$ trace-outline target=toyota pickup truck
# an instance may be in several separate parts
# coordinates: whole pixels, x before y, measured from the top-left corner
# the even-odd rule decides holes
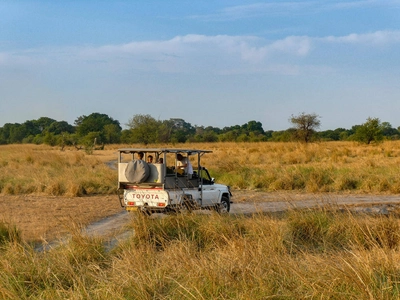
[[[184,210],[196,210],[203,209],[214,210],[220,213],[229,213],[232,194],[229,186],[216,183],[207,170],[201,163],[202,156],[212,152],[208,150],[161,148],[123,148],[118,150],[118,195],[121,206],[128,211],[138,211],[149,215],[153,213],[174,213]]]

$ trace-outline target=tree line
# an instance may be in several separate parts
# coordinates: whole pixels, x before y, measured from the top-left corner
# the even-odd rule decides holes
[[[378,142],[385,139],[394,140],[400,138],[400,128],[393,128],[389,122],[382,122],[377,118],[368,118],[365,123],[353,126],[349,129],[339,128],[332,130],[318,131],[321,124],[320,117],[314,113],[308,114],[303,112],[297,115],[292,115],[288,120],[292,127],[281,131],[264,130],[261,122],[252,120],[242,125],[237,125],[221,128],[209,126],[194,126],[183,119],[177,118],[166,120],[158,120],[150,115],[136,114],[126,123],[127,129],[122,129],[120,122],[107,115],[95,112],[87,116],[83,115],[77,118],[72,125],[64,121],[59,121],[46,117],[42,117],[36,120],[30,120],[23,123],[8,123],[0,128],[0,144],[32,143],[37,144],[47,144],[53,146],[74,146],[78,149],[91,149],[109,144],[125,143],[123,144],[138,143],[142,144],[167,143],[203,142],[253,142],[276,141],[284,142],[295,141],[305,142],[350,140],[362,142],[368,144]]]

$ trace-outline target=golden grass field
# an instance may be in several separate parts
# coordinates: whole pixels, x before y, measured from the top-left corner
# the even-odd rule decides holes
[[[351,142],[326,142],[309,144],[295,143],[219,143],[172,145],[150,145],[150,147],[180,147],[213,150],[213,154],[205,155],[202,162],[219,181],[229,185],[234,189],[272,191],[294,191],[314,193],[325,192],[345,193],[396,194],[400,192],[400,141],[389,141],[374,145],[364,145]],[[2,195],[11,195],[28,194],[71,197],[101,194],[111,194],[115,192],[117,175],[105,162],[116,161],[116,149],[127,145],[111,145],[102,150],[95,151],[90,155],[72,148],[61,151],[57,148],[40,145],[12,145],[10,146],[0,146],[0,191]]]
[[[212,150],[212,154],[204,155],[202,162],[216,180],[231,186],[234,190],[261,191],[271,193],[309,193],[398,194],[400,186],[400,142],[392,141],[368,146],[350,142],[331,142],[307,144],[295,143],[217,143],[174,145],[150,145],[150,147],[196,148]],[[121,210],[116,194],[117,172],[110,167],[117,158],[117,149],[128,145],[111,145],[90,154],[67,147],[63,152],[57,147],[29,145],[0,145],[0,220],[18,225],[27,240],[53,239],[57,234],[63,234],[68,230],[68,226],[63,226],[68,220],[84,225],[115,213]],[[250,201],[257,201],[257,197],[249,197]],[[240,201],[246,201],[246,197],[241,196]],[[139,148],[143,145],[133,145]]]
[[[116,159],[116,149],[127,145],[113,145],[90,154],[70,148],[64,151],[46,146],[30,145],[0,146],[0,299],[347,299],[400,299],[400,225],[398,215],[381,216],[354,214],[348,211],[321,208],[312,210],[290,211],[284,214],[256,214],[252,216],[188,215],[181,215],[155,219],[133,217],[130,225],[136,234],[122,242],[113,251],[107,251],[102,238],[83,235],[80,231],[81,226],[121,210],[115,193],[117,174],[107,163]],[[213,154],[204,156],[203,164],[218,181],[232,186],[240,197],[234,201],[254,201],[256,191],[262,193],[295,193],[301,195],[357,194],[382,195],[399,193],[400,142],[393,141],[369,146],[348,142],[331,142],[310,144],[284,143],[225,143],[176,145],[175,148],[199,148],[213,150]],[[46,252],[36,252],[31,242],[61,236],[67,233],[71,235],[70,241]],[[246,198],[246,193],[251,193],[252,197]]]

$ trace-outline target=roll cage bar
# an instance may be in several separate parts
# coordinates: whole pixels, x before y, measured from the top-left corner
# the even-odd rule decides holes
[[[211,150],[187,149],[167,148],[122,148],[118,149],[119,153],[118,158],[118,163],[122,162],[122,154],[132,154],[132,159],[134,159],[134,155],[138,153],[142,152],[144,155],[143,159],[146,160],[149,154],[155,154],[154,162],[158,162],[161,157],[166,165],[167,158],[167,154],[175,154],[175,168],[177,161],[176,157],[178,153],[182,154],[186,154],[187,156],[194,155],[198,156],[197,162],[198,168],[198,172],[204,171],[208,178],[204,178],[205,183],[212,184],[213,180],[210,175],[207,169],[201,166],[200,162],[200,158],[206,153],[212,153]]]

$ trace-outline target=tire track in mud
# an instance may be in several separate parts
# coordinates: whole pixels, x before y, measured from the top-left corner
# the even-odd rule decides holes
[[[230,215],[250,215],[260,213],[277,213],[287,211],[291,209],[303,209],[323,207],[341,208],[361,213],[379,214],[386,215],[395,210],[400,208],[400,196],[313,196],[300,200],[288,199],[280,201],[256,202],[240,202],[231,204],[231,208]],[[85,230],[85,233],[94,237],[106,237],[111,238],[106,249],[110,250],[118,244],[118,242],[127,238],[133,234],[133,230],[126,228],[134,214],[124,211],[89,225]],[[213,212],[204,210],[194,212],[201,214],[209,214]],[[159,214],[153,214],[151,218],[165,217],[167,215]]]
[[[278,213],[294,209],[304,209],[328,207],[334,208],[345,209],[360,213],[376,214],[387,215],[396,210],[400,211],[400,195],[333,195],[329,194],[321,195],[296,195],[260,192],[251,192],[241,191],[236,194],[234,191],[234,200],[231,206],[230,215],[246,215],[272,213]],[[119,242],[125,240],[134,234],[133,229],[129,228],[129,224],[136,215],[133,213],[129,213],[124,210],[116,214],[112,215],[86,226],[81,233],[90,237],[102,238],[107,251],[111,250],[118,245]],[[35,250],[40,252],[49,250],[63,243],[68,242],[69,238],[65,237],[64,239],[37,246]],[[158,218],[167,217],[167,215],[161,214],[154,214],[149,218]],[[201,210],[193,212],[200,214],[209,214],[213,212],[205,210]]]

